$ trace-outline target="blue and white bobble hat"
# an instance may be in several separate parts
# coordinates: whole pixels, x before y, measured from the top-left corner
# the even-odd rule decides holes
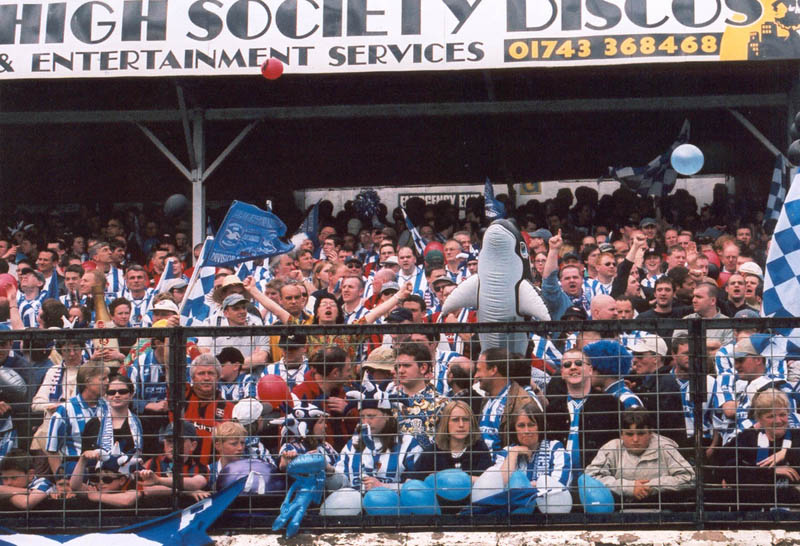
[[[392,404],[389,395],[371,382],[366,379],[362,382],[361,397],[359,404],[359,411],[367,409],[377,409],[385,411],[392,411]]]
[[[315,405],[305,401],[296,401],[292,413],[283,418],[271,420],[270,424],[280,425],[283,427],[282,436],[288,436],[298,438],[305,438],[318,418],[330,416],[325,412]]]

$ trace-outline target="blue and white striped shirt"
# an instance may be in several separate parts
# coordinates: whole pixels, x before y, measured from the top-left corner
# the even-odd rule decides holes
[[[380,438],[375,438],[370,442],[365,442],[359,437],[354,446],[355,437],[351,438],[341,452],[339,460],[335,466],[336,472],[344,476],[348,485],[357,489],[361,487],[363,476],[375,477],[389,487],[399,487],[405,472],[413,470],[415,462],[423,450],[420,444],[411,435],[401,435],[389,453],[385,451]]]
[[[540,495],[568,488],[571,480],[571,472],[572,466],[570,454],[560,441],[542,440],[539,445],[537,450],[533,453],[530,461],[518,459],[517,469],[525,472],[528,479],[531,483],[535,482]],[[508,454],[508,447],[498,453],[495,465],[487,470],[487,472],[498,471]]]
[[[65,457],[77,458],[82,453],[82,435],[87,422],[91,419],[100,415],[107,408],[104,400],[99,400],[95,406],[91,406],[78,394],[58,407],[50,419],[46,446],[46,450],[51,453],[57,453]],[[76,462],[68,461],[63,464],[68,475],[72,472]]]

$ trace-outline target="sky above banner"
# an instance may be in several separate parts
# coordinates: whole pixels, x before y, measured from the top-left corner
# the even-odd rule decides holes
[[[476,69],[635,63],[800,58],[800,15],[795,0],[406,0],[167,0],[45,1],[29,0],[0,4],[0,79],[34,78],[237,75],[255,74],[266,59],[274,56],[285,64],[287,73],[326,73]]]

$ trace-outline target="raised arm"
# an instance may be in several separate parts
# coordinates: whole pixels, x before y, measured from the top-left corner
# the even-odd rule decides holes
[[[264,294],[258,289],[254,280],[252,277],[248,277],[243,283],[244,287],[250,295],[277,318],[284,323],[288,323],[291,317],[290,313],[276,302]]]

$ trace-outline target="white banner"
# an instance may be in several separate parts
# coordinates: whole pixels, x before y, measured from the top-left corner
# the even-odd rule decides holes
[[[0,78],[31,78],[254,75],[268,58],[279,59],[290,74],[483,69],[599,64],[800,58],[800,8],[795,0],[109,0],[25,1],[0,4]]]

